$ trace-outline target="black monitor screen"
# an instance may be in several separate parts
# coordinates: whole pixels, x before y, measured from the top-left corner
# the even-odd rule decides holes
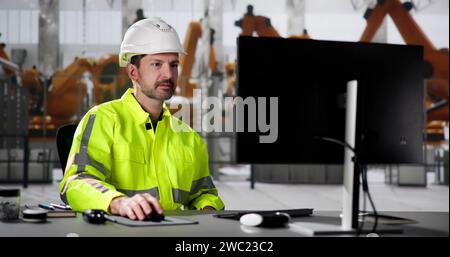
[[[343,146],[318,139],[318,137],[327,137],[345,141],[345,102],[347,81],[358,80],[358,91],[356,145],[360,161],[367,164],[406,163],[422,163],[422,152],[424,116],[423,97],[424,90],[423,67],[423,47],[415,46],[311,40],[274,38],[239,37],[238,42],[237,95],[243,99],[254,98],[258,104],[258,98],[266,98],[266,113],[270,114],[270,108],[274,109],[275,105],[269,105],[269,97],[277,97],[277,123],[276,140],[272,143],[261,143],[261,135],[272,134],[272,140],[276,133],[257,126],[256,132],[249,132],[248,127],[252,122],[259,121],[258,112],[262,105],[257,105],[257,111],[249,115],[249,108],[244,109],[245,131],[237,133],[237,163],[244,163],[343,164]],[[268,114],[266,124],[276,120]],[[274,123],[270,127],[274,131]]]

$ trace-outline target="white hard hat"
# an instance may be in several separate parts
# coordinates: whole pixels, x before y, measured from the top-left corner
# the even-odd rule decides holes
[[[119,61],[119,66],[124,67],[129,63],[132,56],[144,54],[171,53],[175,53],[184,54],[184,50],[177,33],[174,28],[161,19],[155,17],[141,20],[130,26],[126,32],[120,48]]]

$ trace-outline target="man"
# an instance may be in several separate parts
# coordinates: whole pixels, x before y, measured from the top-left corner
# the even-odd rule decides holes
[[[171,98],[175,91],[178,74],[179,55],[184,53],[179,37],[172,27],[159,18],[148,18],[133,24],[126,32],[120,50],[120,66],[126,67],[128,76],[133,82],[133,89],[128,89],[121,99],[102,104],[91,109],[80,122],[75,133],[64,177],[60,185],[61,198],[75,210],[100,209],[116,215],[142,220],[153,211],[162,214],[163,210],[196,209],[223,209],[224,205],[212,181],[209,171],[207,149],[201,137],[187,125],[171,115],[168,109],[164,104],[164,100]],[[171,126],[175,124],[184,128],[175,130]]]

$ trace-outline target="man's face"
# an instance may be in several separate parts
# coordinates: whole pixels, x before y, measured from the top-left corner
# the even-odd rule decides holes
[[[161,53],[163,54],[145,55],[140,61],[139,69],[135,65],[136,71],[132,72],[134,79],[140,85],[140,89],[147,97],[158,100],[163,101],[171,98],[175,92],[177,84],[179,59],[178,54],[174,53]]]

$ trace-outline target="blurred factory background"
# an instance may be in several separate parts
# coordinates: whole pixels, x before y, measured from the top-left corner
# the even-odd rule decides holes
[[[423,45],[429,74],[425,83],[426,101],[423,109],[427,113],[424,147],[425,164],[421,166],[381,165],[369,169],[369,182],[373,185],[375,198],[381,209],[408,210],[435,210],[448,211],[448,88],[449,2],[445,0],[380,1],[368,0],[287,0],[282,1],[258,0],[68,0],[0,0],[0,185],[9,187],[19,184],[30,188],[23,192],[28,199],[47,198],[58,199],[57,185],[62,176],[55,140],[57,129],[63,125],[78,122],[91,107],[120,97],[131,84],[124,69],[118,66],[119,47],[126,29],[135,21],[144,17],[160,16],[177,30],[188,54],[181,59],[177,95],[169,101],[188,100],[193,109],[204,108],[193,100],[193,89],[200,89],[203,96],[235,96],[235,64],[237,56],[236,40],[239,35],[331,40],[339,41]],[[318,165],[237,165],[235,159],[235,136],[228,134],[221,135],[202,133],[209,150],[211,171],[226,205],[231,209],[248,208],[274,209],[305,206],[323,209],[340,209],[340,185],[342,181],[342,166]],[[401,3],[403,10],[383,8],[391,2]],[[251,189],[250,182],[257,182],[256,189]],[[397,192],[397,198],[392,199],[392,191]],[[190,124],[201,122],[201,117]]]

